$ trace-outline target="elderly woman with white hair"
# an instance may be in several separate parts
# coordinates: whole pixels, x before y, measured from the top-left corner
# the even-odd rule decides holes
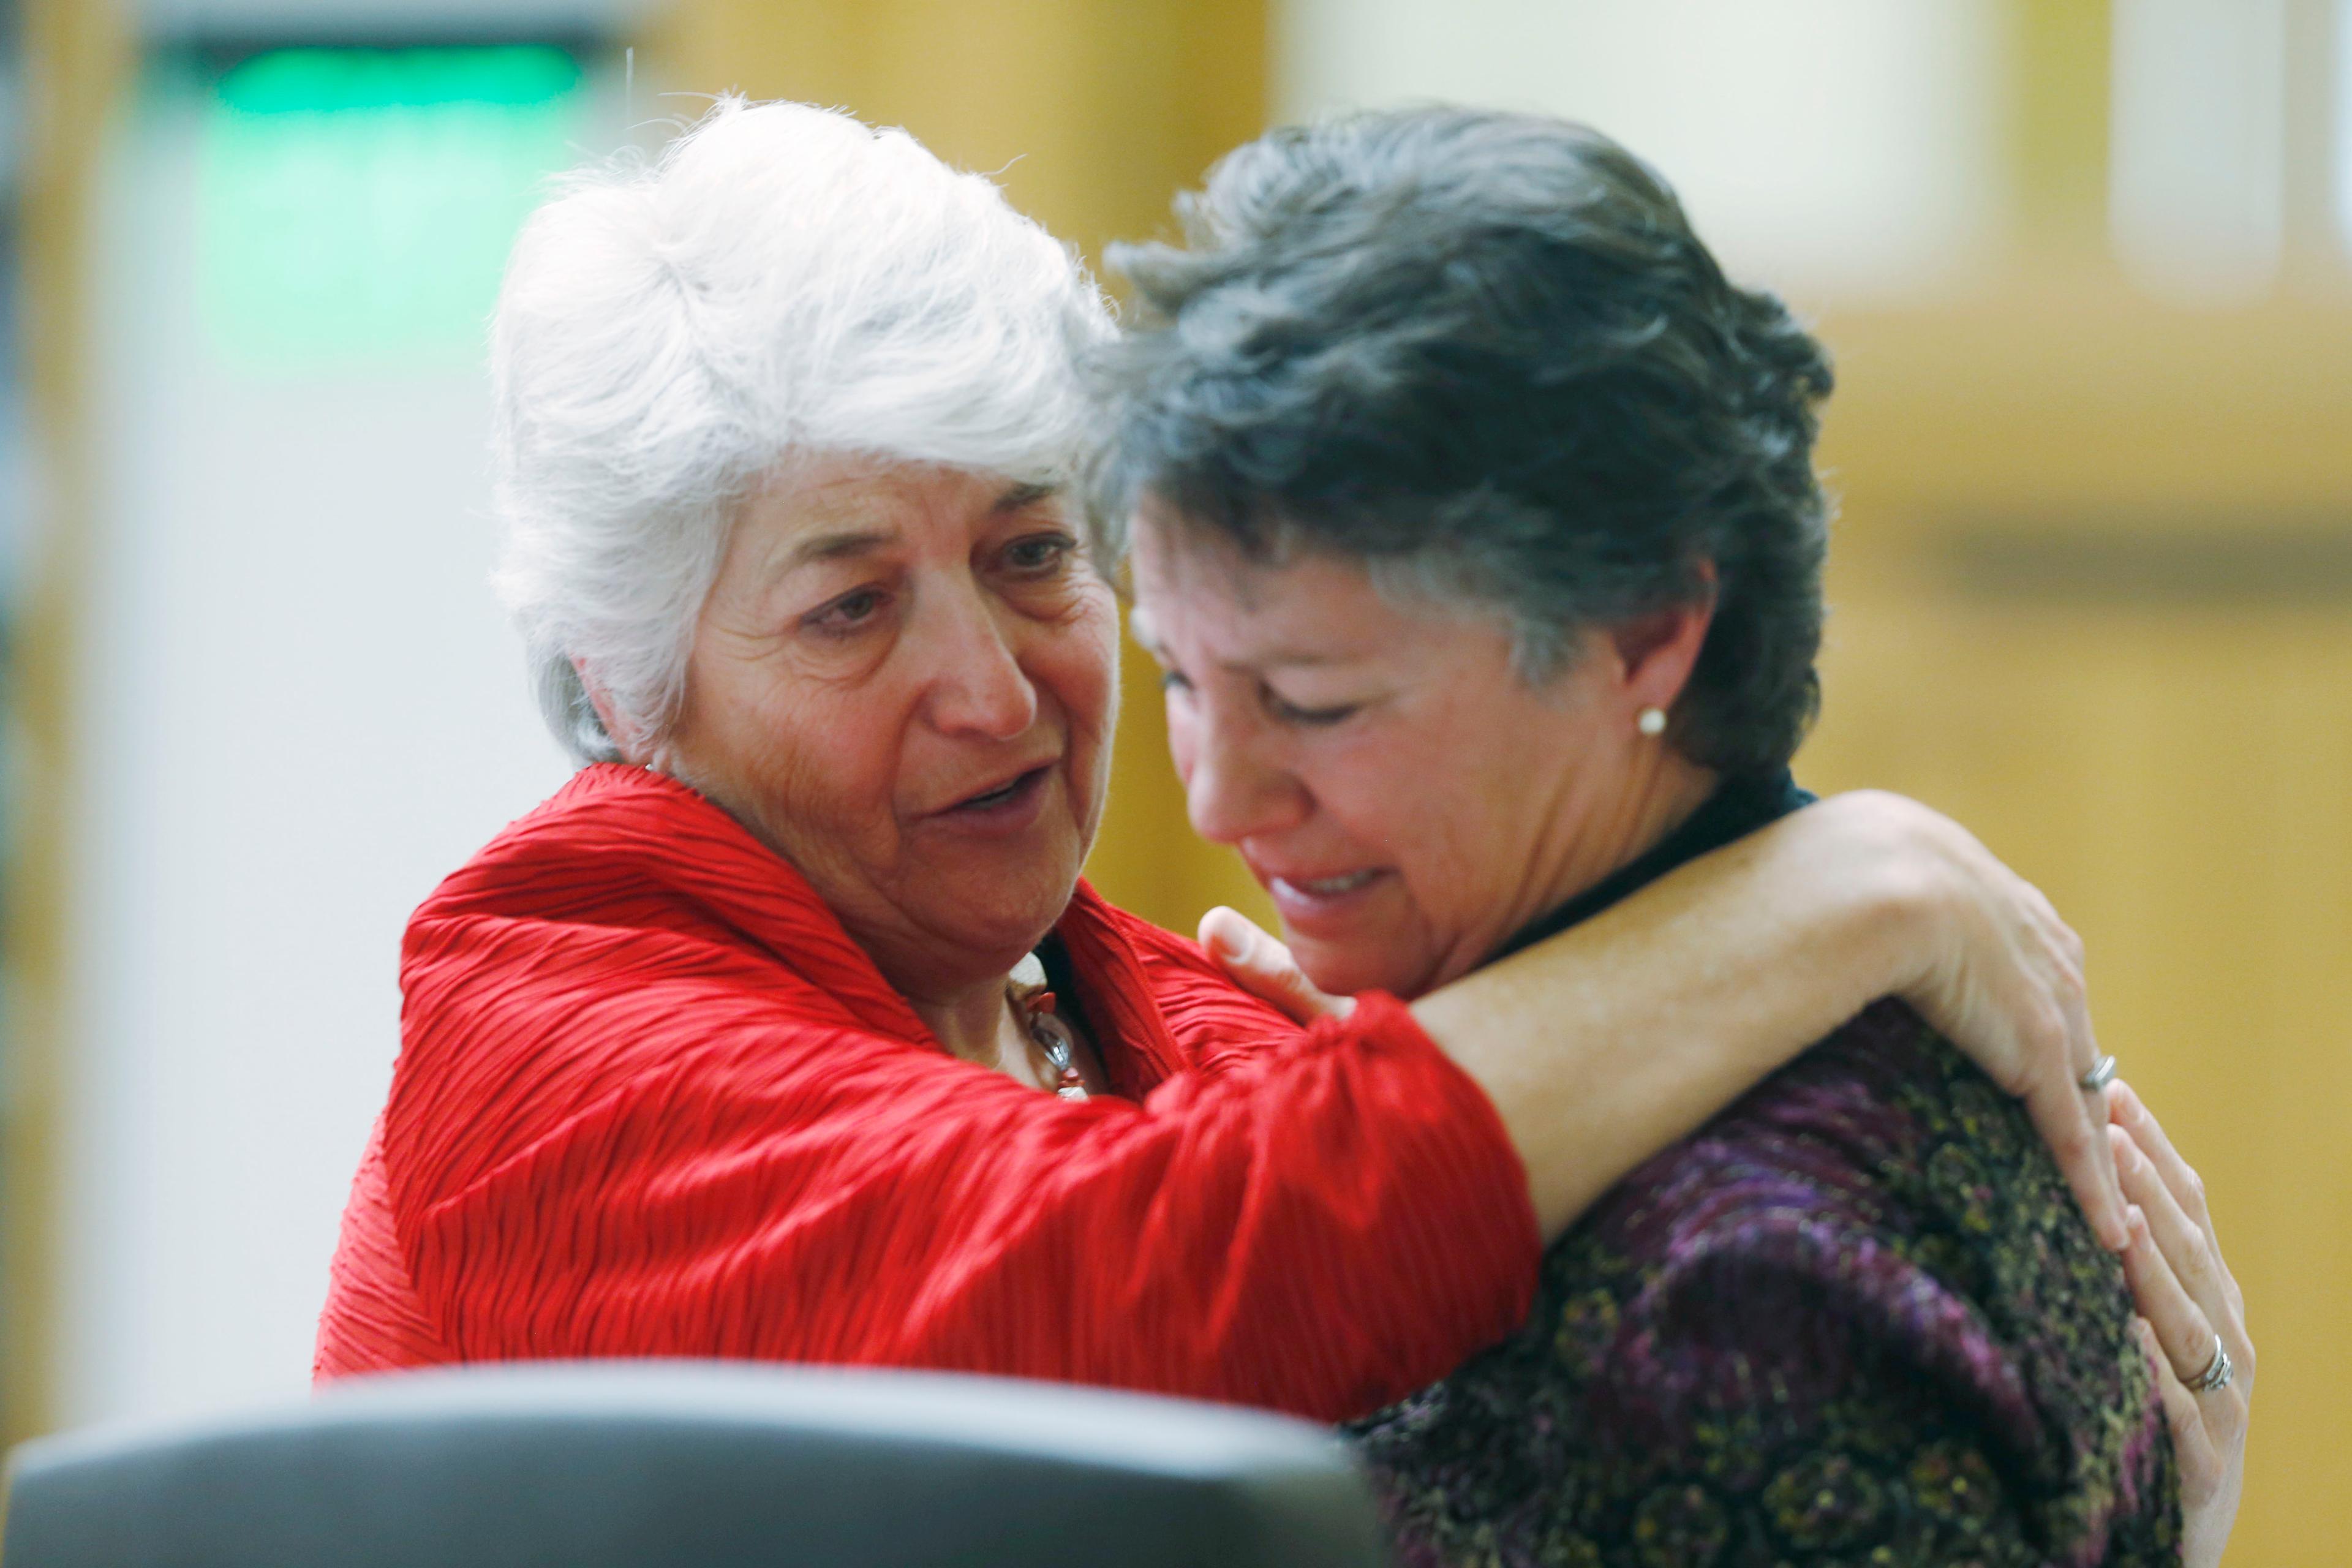
[[[1078,879],[1103,804],[1115,711],[1118,605],[1065,500],[1092,417],[1073,361],[1112,330],[1104,304],[1071,256],[977,177],[951,174],[907,137],[808,108],[723,103],[655,164],[581,175],[530,220],[511,260],[492,340],[508,598],[525,637],[542,707],[581,772],[445,881],[414,915],[402,954],[404,1051],[352,1193],[319,1339],[318,1375],[499,1358],[692,1354],[961,1369],[1115,1384],[1350,1418],[1433,1381],[1521,1321],[1544,1244],[1614,1182],[1878,995],[1906,996],[2029,1102],[2110,1246],[2125,1242],[2125,1208],[2080,1075],[2094,1064],[2074,939],[2039,898],[1943,818],[1883,795],[1832,800],[1700,859],[1600,918],[1406,1005],[1379,994],[1303,1029],[1240,989],[1197,946],[1108,906]]]

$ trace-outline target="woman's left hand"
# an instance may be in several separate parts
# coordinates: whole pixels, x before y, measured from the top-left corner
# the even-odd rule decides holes
[[[2171,1432],[2179,1469],[2184,1523],[2184,1568],[2218,1568],[2239,1504],[2255,1356],[2244,1325],[2244,1298],[2220,1251],[2200,1179],[2179,1155],[2155,1118],[2129,1088],[2118,1080],[2106,1090],[2110,1130],[2125,1195],[2132,1205],[2132,1243],[2124,1258]],[[2227,1354],[2231,1380],[2221,1387],[2196,1393],[2189,1386]]]

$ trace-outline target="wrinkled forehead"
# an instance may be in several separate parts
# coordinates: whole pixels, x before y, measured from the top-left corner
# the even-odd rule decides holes
[[[930,537],[953,547],[1002,518],[1023,512],[1058,510],[1064,505],[1057,487],[987,470],[918,461],[863,451],[798,454],[764,474],[739,507],[731,537],[731,554],[757,554],[772,570],[867,552],[879,546]]]

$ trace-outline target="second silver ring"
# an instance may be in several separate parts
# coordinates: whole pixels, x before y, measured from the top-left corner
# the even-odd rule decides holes
[[[2186,1381],[2185,1386],[2193,1392],[2201,1394],[2214,1392],[2228,1386],[2234,1375],[2234,1365],[2218,1332],[2215,1337],[2213,1356],[2205,1370],[2195,1377]]]

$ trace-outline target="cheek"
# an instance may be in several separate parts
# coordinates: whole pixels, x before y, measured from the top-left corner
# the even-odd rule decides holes
[[[887,681],[833,682],[772,659],[729,658],[720,650],[698,649],[689,673],[691,731],[680,732],[679,759],[694,784],[742,820],[756,824],[761,837],[803,866],[846,853],[862,858],[874,852],[874,840],[889,834],[909,701]]]
[[[1170,754],[1180,782],[1189,788],[1198,751],[1197,717],[1192,709],[1176,691],[1169,690],[1164,694],[1163,706]]]
[[[1066,777],[1080,835],[1090,845],[1108,787],[1111,759],[1110,735],[1116,721],[1118,692],[1118,627],[1115,605],[1107,588],[1099,592],[1099,605],[1090,602],[1069,618],[1036,625],[1029,633],[1020,658],[1027,676],[1051,707],[1060,709],[1066,730]]]
[[[856,845],[888,834],[900,780],[904,723],[893,722],[886,695],[868,690],[854,702],[831,701],[803,694],[769,705],[761,714],[765,721],[752,743],[760,748],[755,776],[765,812],[780,834],[807,843]]]
[[[1312,795],[1320,811],[1333,820],[1358,848],[1368,851],[1382,864],[1408,867],[1425,842],[1433,814],[1453,803],[1450,791],[1437,790],[1430,800],[1431,785],[1444,771],[1432,765],[1431,752],[1408,732],[1355,742],[1304,746],[1291,761],[1291,772]]]
[[[1028,662],[1033,679],[1051,692],[1068,717],[1076,739],[1091,739],[1099,744],[1115,721],[1118,692],[1118,631],[1115,609],[1107,588],[1090,595],[1087,605],[1072,618],[1045,627]]]

